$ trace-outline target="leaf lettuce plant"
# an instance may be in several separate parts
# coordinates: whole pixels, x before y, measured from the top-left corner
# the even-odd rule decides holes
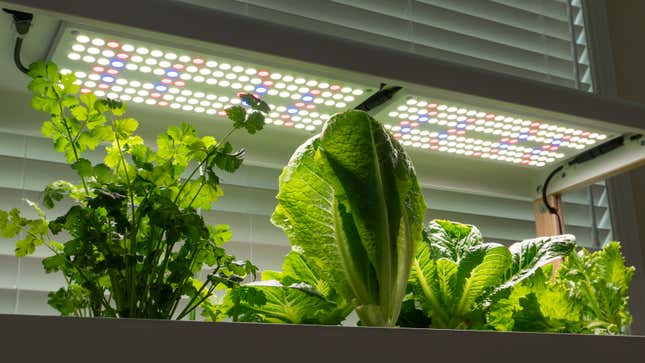
[[[501,299],[491,306],[489,313],[489,323],[495,330],[509,330],[614,335],[627,333],[631,320],[631,315],[628,310],[628,288],[634,273],[634,268],[625,266],[625,262],[620,250],[620,243],[611,242],[598,251],[591,253],[584,249],[568,256],[552,278],[552,266],[545,266],[533,275],[516,286],[507,298]]]
[[[297,149],[280,177],[280,189],[277,196],[278,204],[272,217],[273,223],[284,230],[293,246],[299,247],[307,260],[320,274],[320,278],[353,305],[363,324],[375,326],[394,326],[397,321],[416,247],[421,238],[423,218],[426,207],[412,164],[400,145],[385,128],[366,113],[354,110],[334,115],[325,125],[321,133],[311,138]]]
[[[486,329],[486,313],[492,303],[508,295],[516,284],[530,276],[539,268],[559,257],[568,255],[575,248],[575,238],[571,235],[532,239],[518,242],[508,247],[495,243],[485,243],[479,230],[474,226],[443,220],[432,220],[424,232],[424,242],[419,245],[412,267],[408,288],[408,308],[400,323],[404,325],[417,327],[430,322],[430,327],[437,328],[466,329]]]

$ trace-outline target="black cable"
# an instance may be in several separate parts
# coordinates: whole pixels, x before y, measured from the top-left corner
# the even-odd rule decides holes
[[[558,234],[563,234],[563,229],[558,209],[550,205],[547,199],[547,191],[548,185],[553,177],[565,167],[562,165],[552,171],[547,177],[543,185],[542,190],[542,200],[547,209],[551,214],[555,214],[557,218],[558,226]]]
[[[28,74],[29,70],[28,68],[24,66],[22,62],[20,57],[23,40],[23,38],[21,37],[17,37],[16,40],[14,48],[14,61],[16,66],[22,73],[27,74]]]
[[[596,146],[576,156],[567,163],[568,166],[571,166],[589,161],[616,149],[624,145],[624,142],[627,136],[626,135],[622,135]],[[558,210],[549,204],[547,198],[547,192],[548,184],[554,176],[564,168],[563,164],[552,171],[547,177],[542,188],[542,201],[550,213],[556,215],[558,222],[559,234],[562,234],[563,230],[562,224]],[[630,139],[634,140],[639,138],[643,135],[637,134],[631,136]]]
[[[382,83],[378,91],[377,91],[369,97],[359,105],[353,108],[357,110],[369,111],[385,103],[391,99],[396,93],[403,88],[399,86],[389,86],[383,83]]]
[[[9,9],[2,9],[7,13],[12,15],[15,27],[18,34],[15,44],[14,49],[14,61],[17,68],[23,73],[28,74],[29,69],[23,65],[20,55],[22,48],[23,41],[23,37],[27,34],[30,28],[33,18],[33,14],[18,11]]]

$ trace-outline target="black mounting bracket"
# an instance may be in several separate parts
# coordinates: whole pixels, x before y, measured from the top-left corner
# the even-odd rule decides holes
[[[364,101],[359,105],[354,108],[357,110],[369,111],[385,103],[391,99],[394,95],[403,88],[399,86],[389,86],[384,83],[381,83],[379,90],[373,94]]]
[[[12,15],[16,29],[19,35],[23,36],[29,31],[33,18],[33,14],[9,9],[3,8],[3,11]]]

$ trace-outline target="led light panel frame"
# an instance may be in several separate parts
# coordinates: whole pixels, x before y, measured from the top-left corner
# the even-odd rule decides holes
[[[92,92],[100,97],[107,97],[162,108],[167,108],[204,114],[211,116],[226,116],[225,109],[240,103],[239,93],[250,93],[268,103],[272,111],[264,121],[268,124],[312,131],[317,129],[333,114],[359,104],[366,96],[367,86],[322,78],[214,55],[208,55],[128,38],[68,27],[61,32],[58,44],[51,57],[65,72],[74,72],[82,93]]]
[[[205,54],[121,36],[110,35],[68,26],[61,32],[51,57],[65,72],[74,72],[82,92],[150,106],[203,114],[218,120],[226,116],[225,109],[240,103],[239,93],[251,93],[267,102],[272,110],[266,119],[266,124],[315,132],[334,113],[353,108],[366,98],[372,90],[366,85],[326,78],[266,65],[237,60],[232,57]],[[416,96],[395,99],[375,115],[404,146],[489,161],[509,163],[519,166],[539,168],[570,157],[614,135],[596,130],[584,130],[557,123],[512,116],[453,102]]]
[[[541,167],[572,156],[612,136],[599,131],[583,130],[553,123],[516,117],[433,99],[411,96],[386,108],[384,121],[393,134],[404,146],[489,160],[493,160],[525,166]]]

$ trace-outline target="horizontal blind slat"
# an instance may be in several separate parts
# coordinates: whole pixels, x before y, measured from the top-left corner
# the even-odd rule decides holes
[[[401,2],[378,0],[369,2],[369,6],[357,6],[362,3],[349,2],[345,5],[337,2],[323,1],[313,3],[284,0],[273,1],[261,0],[243,0],[248,4],[292,16],[283,18],[281,23],[293,26],[294,17],[308,19],[304,27],[311,30],[320,31],[316,24],[322,22],[370,33],[394,38],[406,43],[421,44],[429,46],[439,46],[443,49],[467,54],[474,57],[478,57],[478,48],[495,53],[497,49],[489,49],[477,43],[485,42],[532,53],[538,48],[541,54],[564,60],[570,59],[570,37],[566,39],[555,38],[542,33],[533,32],[450,10],[426,4],[415,4],[410,12]],[[250,16],[258,11],[251,8],[249,12]],[[418,33],[424,33],[424,37],[414,37]]]
[[[494,42],[468,40],[461,39],[458,34],[428,27],[417,29],[413,35],[415,40],[413,43],[390,37],[317,21],[314,26],[317,30],[352,40],[374,44],[406,52],[414,53],[446,61],[454,61],[459,58],[459,63],[533,79],[550,80],[554,83],[567,86],[573,84],[573,65],[571,61],[563,59],[545,56],[538,52],[526,51]],[[248,11],[260,18],[269,18],[282,22],[288,18],[293,27],[307,28],[312,26],[309,20],[296,16],[262,8],[253,8]],[[405,38],[401,30],[397,30],[398,35]]]
[[[417,0],[417,2],[438,6],[491,20],[498,23],[507,25],[565,40],[570,40],[568,19],[556,18],[546,16],[538,17],[535,13],[524,10],[517,7],[498,3],[488,0]]]
[[[555,0],[490,0],[490,1],[531,12],[539,16],[545,16],[562,21],[568,22],[567,10],[567,6],[566,2]]]
[[[451,2],[432,0],[410,2],[411,6],[406,3],[395,2],[386,0],[333,0],[334,3],[342,4],[347,7],[345,13],[352,13],[352,9],[361,9],[356,15],[367,15],[375,13],[407,22],[411,22],[411,26],[432,26],[457,33],[516,46],[525,49],[530,49],[535,40],[536,36],[544,37],[566,44],[570,42],[569,28],[568,23],[548,18],[540,18],[530,13],[506,6],[496,6],[506,10],[505,14],[489,6],[497,4],[479,0],[476,7],[465,6],[473,1],[462,0]],[[274,1],[260,0],[242,0],[257,5],[263,4],[268,8],[278,9],[284,12],[296,14],[311,18],[317,18],[316,13],[307,8],[276,7]],[[359,20],[354,19],[354,23],[361,23],[364,19]],[[406,4],[401,12],[401,4]],[[398,8],[394,12],[391,8]]]
[[[574,62],[572,58],[570,28],[566,2],[555,0],[528,1],[516,0],[419,0],[412,1],[374,0],[331,0],[309,1],[287,0],[182,0],[196,5],[220,9],[296,28],[304,29],[444,60],[574,88],[577,86]],[[581,13],[574,13],[576,34],[583,33]],[[580,87],[591,88],[591,80],[585,78]]]

